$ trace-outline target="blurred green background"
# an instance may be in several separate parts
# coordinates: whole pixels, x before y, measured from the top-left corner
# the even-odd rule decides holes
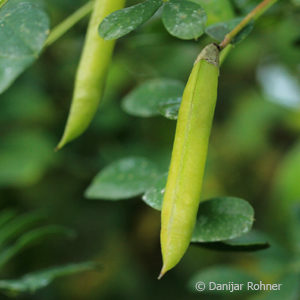
[[[300,260],[299,252],[293,250],[300,239],[294,231],[300,223],[298,219],[291,216],[300,200],[300,105],[299,70],[300,64],[299,1],[281,1],[257,22],[251,35],[232,50],[221,69],[218,101],[211,139],[203,193],[204,198],[223,195],[237,196],[247,200],[255,207],[256,217],[254,228],[264,232],[271,245],[270,249],[252,253],[217,252],[192,245],[180,264],[160,281],[156,279],[161,267],[161,258],[159,242],[160,213],[146,206],[139,198],[117,202],[86,200],[83,195],[92,178],[105,166],[117,159],[131,155],[138,155],[150,158],[166,167],[170,157],[176,122],[160,117],[140,118],[127,115],[120,107],[121,99],[138,84],[152,78],[171,78],[186,81],[195,59],[201,48],[211,41],[207,36],[195,41],[182,41],[170,36],[163,27],[160,19],[156,16],[143,27],[118,41],[108,77],[104,103],[91,126],[84,135],[57,153],[53,150],[62,133],[71,100],[75,72],[83,43],[87,22],[87,17],[53,45],[45,50],[38,61],[19,77],[13,86],[0,96],[0,189],[1,209],[12,208],[19,212],[41,211],[46,214],[48,223],[64,225],[77,231],[77,238],[69,241],[54,239],[25,250],[1,269],[1,278],[14,278],[26,273],[54,265],[85,260],[95,260],[103,266],[99,271],[86,272],[57,280],[51,285],[33,295],[21,295],[19,299],[115,299],[233,299],[244,299],[249,296],[235,294],[209,295],[192,292],[188,285],[190,278],[199,271],[218,265],[230,265],[246,270],[266,281],[280,282],[292,256]],[[52,0],[47,3],[53,27],[86,1]],[[232,1],[236,14],[243,14],[258,1]],[[289,296],[277,299],[298,299],[295,291],[298,283],[285,290]],[[293,282],[300,272],[299,262],[292,279],[285,282]],[[3,294],[0,299],[7,299]]]

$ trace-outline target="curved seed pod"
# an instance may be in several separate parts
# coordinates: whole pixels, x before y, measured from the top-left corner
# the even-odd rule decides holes
[[[76,75],[74,91],[70,112],[63,136],[57,147],[58,150],[64,146],[64,145],[82,134],[89,125],[95,114],[102,96],[108,67],[110,62],[115,42],[116,41],[106,41],[99,36],[98,31],[98,26],[105,17],[114,11],[123,8],[125,4],[125,0],[95,0],[93,11],[89,23],[85,42],[78,69]]]
[[[163,203],[161,219],[161,245],[163,260],[163,267],[159,278],[178,263],[188,248],[196,220],[197,212],[199,204],[203,177],[211,128],[217,96],[217,90],[219,70],[219,50],[216,45],[210,44],[203,49],[196,61],[185,88],[179,112],[171,161]]]

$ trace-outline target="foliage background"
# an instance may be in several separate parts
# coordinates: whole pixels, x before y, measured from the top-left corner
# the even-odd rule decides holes
[[[256,214],[255,228],[266,232],[273,247],[260,253],[223,253],[191,246],[181,263],[160,282],[156,278],[161,266],[159,242],[160,213],[146,206],[138,197],[129,201],[110,202],[84,199],[83,193],[99,170],[116,159],[132,155],[139,155],[152,158],[163,168],[168,166],[176,122],[160,117],[140,118],[127,115],[120,107],[121,99],[136,85],[150,78],[171,78],[186,81],[194,60],[200,49],[211,40],[205,36],[196,41],[182,41],[172,37],[165,31],[159,18],[155,17],[144,26],[118,42],[108,79],[104,103],[90,128],[82,137],[55,154],[53,150],[62,132],[72,93],[74,77],[86,29],[86,18],[52,46],[45,50],[38,61],[19,77],[13,86],[0,96],[0,189],[1,209],[13,208],[20,212],[43,211],[49,223],[62,224],[77,231],[77,238],[69,241],[53,239],[26,250],[0,270],[1,276],[6,278],[17,277],[27,272],[72,261],[97,260],[104,268],[61,279],[33,295],[22,295],[19,299],[154,299],[164,299],[168,297],[175,299],[229,299],[232,295],[204,295],[191,292],[187,287],[190,277],[197,272],[211,266],[229,264],[252,272],[266,281],[279,280],[283,265],[287,266],[284,253],[289,250],[290,216],[300,198],[299,180],[300,176],[299,138],[300,126],[300,103],[297,76],[299,72],[299,0],[281,2],[258,21],[251,35],[231,52],[221,69],[218,101],[209,151],[203,197],[230,195],[246,199],[254,206]],[[54,0],[47,2],[52,24],[57,24],[86,1]],[[255,1],[237,1],[233,3],[237,13],[244,13]],[[293,285],[287,292],[292,300],[297,286]],[[291,243],[300,243],[299,237]]]

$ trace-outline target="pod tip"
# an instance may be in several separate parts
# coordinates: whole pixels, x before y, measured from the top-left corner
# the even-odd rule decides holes
[[[55,148],[54,151],[56,152],[62,148],[66,143],[65,143],[64,139],[61,139],[58,144]]]
[[[164,266],[163,266],[161,271],[157,279],[159,280],[164,276],[167,271]]]

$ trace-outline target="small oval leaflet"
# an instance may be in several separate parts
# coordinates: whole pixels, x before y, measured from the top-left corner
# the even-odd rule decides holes
[[[194,245],[200,246],[205,248],[214,250],[219,251],[242,252],[250,252],[262,250],[266,249],[270,247],[270,245],[267,241],[266,237],[262,233],[252,230],[251,231],[237,238],[216,242],[194,243]]]
[[[254,211],[251,205],[243,199],[231,197],[222,197],[218,198],[213,198],[200,203],[198,211],[198,215],[192,239],[191,241],[197,243],[222,241],[228,243],[228,245],[233,245],[238,243],[238,239],[236,242],[230,239],[237,238],[249,232],[252,226],[254,219]],[[152,187],[148,188],[142,198],[145,203],[156,210],[161,210],[164,193],[163,194],[167,179],[167,174],[162,174],[157,178]],[[262,248],[267,248],[267,244],[263,243]],[[240,246],[242,244],[243,238],[240,243]]]
[[[167,106],[174,102],[176,103],[180,103],[182,95],[184,88],[184,83],[180,81],[171,79],[153,79],[143,83],[135,89],[128,94],[122,101],[122,107],[126,113],[136,116],[143,117],[149,117],[156,116],[161,114],[165,115],[161,111],[162,107]]]
[[[49,32],[49,20],[48,16],[41,5],[37,1],[31,0],[10,0],[1,7],[0,14],[0,45],[0,94],[7,89],[22,72],[39,56]]]
[[[177,120],[178,116],[178,114],[182,98],[181,97],[176,99],[168,101],[165,103],[160,104],[158,108],[161,115],[171,120]]]
[[[192,242],[210,242],[226,240],[236,238],[246,233],[251,229],[254,219],[254,211],[251,205],[243,199],[231,197],[222,197],[220,198],[215,198],[201,203],[199,207],[197,219],[192,238]]]
[[[146,191],[142,198],[143,201],[151,207],[157,210],[161,210],[162,206],[163,195],[165,187],[167,181],[167,177],[168,173],[165,173],[157,178],[153,186]]]
[[[157,168],[153,162],[141,157],[127,157],[114,162],[99,172],[85,192],[85,196],[90,199],[95,199],[118,200],[131,198],[139,195],[146,191],[147,188],[152,185],[158,174]]]
[[[108,40],[117,39],[131,32],[144,23],[153,16],[153,15],[159,8],[162,4],[162,0],[146,0],[145,2],[128,7],[114,12],[105,18],[102,22],[99,27],[99,34],[103,39]]]
[[[207,18],[206,14],[204,10],[200,5],[190,1],[186,0],[171,0],[166,2],[163,9],[162,18],[163,23],[168,32],[172,35],[178,38],[186,40],[192,39],[196,39],[201,36],[204,32]]]
[[[220,42],[225,38],[226,34],[228,34],[234,27],[240,23],[243,18],[237,18],[224,22],[217,23],[207,27],[205,30],[205,33],[214,39]],[[240,42],[248,36],[251,32],[254,26],[254,22],[252,21],[242,29],[234,38],[231,42],[231,44],[236,44]]]

